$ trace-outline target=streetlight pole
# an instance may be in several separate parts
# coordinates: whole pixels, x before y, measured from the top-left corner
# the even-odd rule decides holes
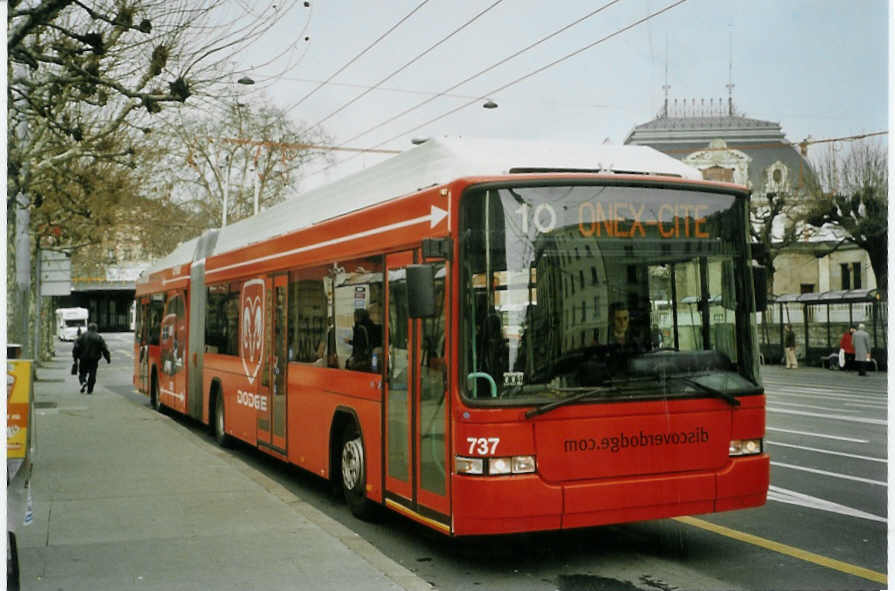
[[[229,156],[226,159],[227,172],[226,170],[226,179],[224,183],[223,199],[222,216],[222,230],[227,224],[227,216],[228,202],[230,179],[230,175]]]
[[[259,211],[260,185],[260,176],[258,172],[253,170],[254,182],[254,215],[257,215]]]

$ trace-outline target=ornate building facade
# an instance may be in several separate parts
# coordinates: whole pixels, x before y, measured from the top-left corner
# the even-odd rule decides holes
[[[705,179],[738,183],[751,188],[754,208],[766,204],[769,196],[781,194],[793,196],[797,200],[805,195],[813,174],[808,161],[796,145],[787,140],[779,123],[749,118],[736,112],[731,100],[714,99],[697,101],[693,100],[667,102],[655,119],[634,127],[626,139],[625,144],[650,146],[701,170]],[[776,271],[772,288],[774,294],[791,294],[875,288],[875,279],[867,253],[853,245],[841,245],[834,235],[826,233],[816,233],[788,246],[775,258]],[[774,226],[773,237],[782,238],[782,220],[778,219]]]

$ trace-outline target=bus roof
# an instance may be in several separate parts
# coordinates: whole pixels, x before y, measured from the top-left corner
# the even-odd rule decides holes
[[[621,146],[473,138],[434,138],[380,163],[324,186],[318,187],[226,227],[219,232],[212,252],[203,252],[198,238],[182,243],[170,254],[156,261],[143,275],[144,282],[152,273],[216,254],[224,253],[358,210],[464,177],[497,176],[518,173],[568,173],[573,172],[642,174],[703,180],[698,170],[646,146]]]
[[[86,308],[74,307],[72,308],[60,308],[56,309],[56,315],[65,318],[88,318],[88,311]]]

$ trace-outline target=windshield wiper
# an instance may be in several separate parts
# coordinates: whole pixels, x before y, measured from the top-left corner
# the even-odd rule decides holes
[[[573,402],[587,398],[597,393],[617,391],[617,389],[612,387],[598,387],[579,392],[569,397],[553,401],[525,412],[525,418],[532,418]],[[563,391],[562,389],[557,391]]]
[[[737,407],[741,405],[741,403],[737,398],[730,394],[721,390],[703,384],[694,379],[683,376],[669,376],[665,379],[678,381],[698,389],[715,397],[722,399],[732,406]]]

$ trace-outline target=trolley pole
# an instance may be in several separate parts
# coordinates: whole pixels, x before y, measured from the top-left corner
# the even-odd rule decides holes
[[[222,229],[227,225],[227,217],[228,201],[230,180],[230,176],[229,157],[228,160],[228,164],[226,178],[224,186],[223,196],[222,219]]]

